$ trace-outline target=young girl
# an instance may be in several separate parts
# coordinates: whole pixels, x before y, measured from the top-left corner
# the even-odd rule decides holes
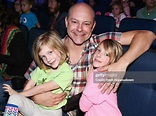
[[[106,71],[106,72],[98,72],[96,69],[102,67],[107,66],[113,63],[118,61],[118,60],[122,55],[122,48],[120,44],[116,41],[110,39],[106,39],[98,46],[94,54],[93,55],[93,61],[92,63],[93,67],[95,70],[90,73],[92,74],[88,77],[87,84],[80,99],[80,103],[79,103],[81,111],[85,112],[85,116],[121,116],[121,113],[118,107],[117,102],[117,97],[116,93],[111,92],[110,94],[105,93],[103,94],[101,93],[101,89],[98,88],[99,82],[101,81],[98,81],[98,74],[101,75],[106,75],[106,73],[111,74]],[[115,82],[112,82],[111,86],[113,87],[115,86]],[[105,77],[102,78],[105,79]],[[100,80],[100,75],[99,78]],[[113,75],[113,72],[112,73]]]
[[[18,93],[9,86],[10,85],[4,84],[3,88],[8,92],[10,96],[7,104],[5,110],[5,116],[8,116],[10,112],[11,113],[16,113],[17,115],[17,110],[18,110],[25,116],[62,116],[62,112],[61,107],[65,105],[67,101],[65,98],[61,103],[52,107],[47,107],[35,104],[33,101],[26,97],[30,97],[37,94],[42,93],[49,91],[53,93],[59,93],[66,92],[68,97],[68,95],[71,89],[71,85],[73,78],[73,73],[70,67],[66,62],[68,60],[67,49],[66,49],[57,33],[53,31],[50,31],[43,34],[37,38],[33,45],[33,50],[34,58],[38,66],[31,74],[31,78],[26,85],[23,91],[23,92]]]
[[[105,13],[105,15],[114,17],[114,18],[116,22],[116,27],[118,30],[119,26],[119,25],[122,19],[126,18],[126,15],[124,14],[123,7],[121,3],[122,2],[113,2],[111,5],[111,11],[113,12],[109,13],[110,12]]]

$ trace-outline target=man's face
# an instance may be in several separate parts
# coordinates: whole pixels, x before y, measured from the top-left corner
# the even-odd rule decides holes
[[[156,0],[145,0],[145,2],[146,6],[151,7],[155,7],[156,5]]]
[[[60,2],[59,4],[56,0],[48,0],[48,6],[50,13],[56,13],[54,12],[58,11],[59,6]]]
[[[79,6],[78,5],[76,6],[70,10],[69,15],[66,19],[66,22],[67,32],[70,38],[73,40],[74,44],[81,45],[91,36],[93,30],[95,25],[94,18],[94,13],[91,9],[87,7],[83,5]]]

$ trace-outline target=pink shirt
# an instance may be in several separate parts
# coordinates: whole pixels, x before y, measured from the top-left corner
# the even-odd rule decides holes
[[[80,108],[83,112],[87,112],[85,114],[85,116],[122,116],[122,115],[118,107],[117,102],[117,97],[116,93],[111,92],[109,95],[105,92],[104,94],[101,93],[101,89],[98,89],[98,84],[100,83],[95,83],[94,81],[93,72],[88,79],[87,84],[84,90],[81,98],[80,99],[80,104],[79,102]]]

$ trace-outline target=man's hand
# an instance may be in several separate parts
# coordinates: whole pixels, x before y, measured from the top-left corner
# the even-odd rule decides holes
[[[38,104],[49,107],[52,107],[58,104],[65,99],[66,95],[66,93],[55,94],[51,92],[47,92],[45,93],[39,94],[32,97],[30,98],[37,104]]]
[[[98,87],[100,88],[103,87],[102,91],[100,92],[105,93],[107,90],[107,94],[109,94],[113,91],[114,92],[116,92],[121,82],[122,81],[116,81],[122,79],[124,78],[122,77],[124,77],[127,66],[127,65],[124,64],[119,62],[115,62],[117,63],[114,63],[106,67],[98,68],[97,70],[101,72],[103,71],[107,71],[108,72],[106,76],[107,76],[106,78],[107,80],[111,80],[112,81],[107,81],[103,83],[100,83]],[[112,77],[113,74],[115,77]]]

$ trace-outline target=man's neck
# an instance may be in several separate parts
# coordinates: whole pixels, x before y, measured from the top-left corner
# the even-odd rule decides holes
[[[68,48],[74,50],[72,51],[77,50],[83,50],[84,46],[84,44],[80,45],[76,45],[70,38],[71,37],[66,37],[65,40],[65,44],[67,47]]]
[[[147,7],[148,12],[152,12],[153,11],[155,7]]]
[[[57,18],[59,14],[59,11],[54,14],[55,18]]]

